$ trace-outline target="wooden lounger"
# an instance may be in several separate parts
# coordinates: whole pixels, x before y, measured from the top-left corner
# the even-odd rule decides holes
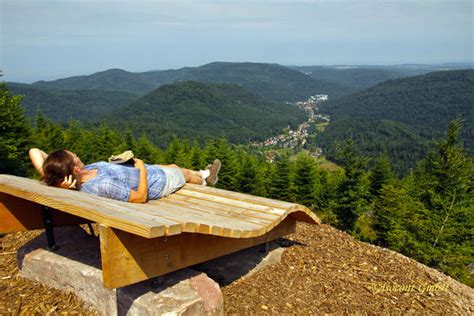
[[[143,204],[127,203],[71,190],[49,187],[41,184],[36,180],[8,175],[0,175],[0,233],[53,227],[95,222],[99,224],[102,267],[104,285],[109,288],[117,288],[157,276],[272,240],[294,232],[296,220],[319,225],[320,221],[308,208],[301,205],[213,188],[187,184],[177,192],[165,198]]]

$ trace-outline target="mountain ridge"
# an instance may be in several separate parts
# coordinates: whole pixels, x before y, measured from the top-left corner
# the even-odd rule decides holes
[[[117,90],[143,94],[150,92],[161,85],[175,82],[192,80],[210,83],[230,83],[239,84],[251,91],[265,98],[276,101],[296,101],[303,100],[314,94],[329,94],[334,97],[343,95],[352,92],[351,88],[335,83],[330,83],[310,77],[296,70],[278,64],[242,62],[238,63],[226,62],[214,62],[197,67],[185,67],[177,69],[141,72],[136,73],[114,68],[84,76],[77,76],[49,81],[37,81],[30,86],[44,89],[75,90]]]

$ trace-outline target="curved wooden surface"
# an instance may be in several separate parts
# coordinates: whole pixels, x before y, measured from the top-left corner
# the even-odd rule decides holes
[[[186,185],[175,193],[162,199],[151,201],[145,204],[138,204],[123,202],[75,191],[50,187],[41,184],[36,180],[8,175],[0,175],[0,191],[14,197],[27,200],[75,215],[114,228],[148,238],[152,238],[179,234],[183,232],[205,234],[235,238],[249,238],[263,235],[271,230],[289,216],[296,220],[316,224],[320,223],[319,218],[309,209],[301,205],[219,189],[190,184]]]

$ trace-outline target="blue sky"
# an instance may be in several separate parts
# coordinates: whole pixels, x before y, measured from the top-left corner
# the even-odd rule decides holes
[[[132,0],[121,1],[65,0],[0,0],[1,34],[0,65],[6,81],[31,82],[38,80],[49,80],[68,76],[89,74],[111,68],[120,68],[134,72],[202,65],[214,61],[238,61],[271,62],[289,65],[377,64],[468,62],[473,62],[474,42],[473,38],[474,0],[327,0],[285,1],[281,0],[239,1],[154,1]]]

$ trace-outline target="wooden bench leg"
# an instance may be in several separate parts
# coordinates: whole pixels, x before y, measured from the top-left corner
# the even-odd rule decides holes
[[[52,219],[52,214],[51,210],[47,207],[42,205],[41,210],[42,208],[42,214],[45,231],[46,235],[47,243],[47,249],[53,251],[57,250],[58,248],[56,244],[55,243],[54,231]]]
[[[121,287],[168,273],[186,267],[209,260],[282,237],[295,231],[296,223],[293,218],[288,217],[269,232],[261,236],[250,238],[231,238],[195,233],[186,233],[149,239],[132,234],[103,225],[99,225],[103,277],[104,287],[113,288]]]

